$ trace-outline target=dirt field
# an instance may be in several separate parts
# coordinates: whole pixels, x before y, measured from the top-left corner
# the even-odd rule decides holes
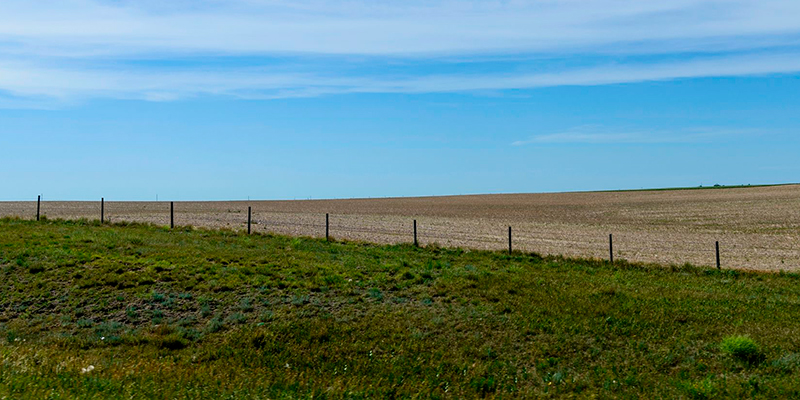
[[[513,247],[517,249],[542,253],[608,258],[608,233],[614,233],[614,258],[668,264],[692,263],[702,265],[715,265],[714,241],[720,240],[722,268],[798,271],[800,267],[800,185],[723,189],[495,195],[374,199],[288,201],[176,202],[175,221],[178,225],[246,229],[247,206],[253,206],[253,229],[257,232],[273,232],[294,235],[325,236],[325,213],[330,213],[330,232],[333,237],[384,243],[412,242],[412,220],[417,218],[419,242],[423,244],[435,242],[445,246],[487,249],[507,249],[507,228],[513,226]],[[169,221],[169,202],[106,202],[106,219],[113,221],[139,221],[167,225]],[[99,218],[100,202],[47,202],[42,203],[42,214],[50,218]],[[0,216],[35,217],[36,202],[0,202]]]

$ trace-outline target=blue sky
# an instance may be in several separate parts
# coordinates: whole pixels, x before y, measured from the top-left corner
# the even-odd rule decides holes
[[[304,0],[289,3],[269,0],[131,1],[68,0],[35,2],[5,0],[0,9],[0,200],[29,199],[40,193],[51,199],[179,200],[331,198],[592,190],[800,181],[800,118],[800,3],[791,1],[617,1],[338,1]]]

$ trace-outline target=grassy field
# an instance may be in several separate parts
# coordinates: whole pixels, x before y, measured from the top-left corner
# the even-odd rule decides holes
[[[507,247],[507,228],[512,225],[514,248],[540,254],[603,258],[608,257],[608,234],[614,234],[615,259],[664,264],[715,265],[715,242],[720,241],[723,268],[775,271],[800,271],[800,185],[725,187],[691,190],[672,190],[446,196],[438,197],[281,201],[175,202],[175,220],[179,225],[246,230],[247,208],[252,207],[254,232],[301,236],[324,237],[326,212],[330,214],[330,232],[338,238],[388,244],[412,242],[412,221],[417,219],[420,243],[476,249],[499,250]],[[105,217],[114,222],[141,222],[169,225],[170,202],[119,202],[106,200]],[[41,212],[49,218],[78,219],[99,219],[100,201],[91,202],[43,201]],[[0,202],[0,216],[17,216],[32,220],[36,214],[35,202]]]
[[[25,398],[398,398],[643,397],[647,398],[800,397],[800,282],[797,274],[724,271],[688,266],[670,267],[539,256],[532,254],[357,243],[184,228],[172,230],[147,225],[1,219],[0,234],[0,397]]]

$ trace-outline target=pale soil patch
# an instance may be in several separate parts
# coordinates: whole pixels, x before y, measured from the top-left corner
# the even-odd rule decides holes
[[[324,236],[325,213],[331,213],[331,235],[337,238],[384,243],[412,242],[412,220],[417,218],[419,242],[482,249],[505,249],[507,245],[507,226],[513,226],[515,249],[550,254],[608,258],[608,233],[614,233],[615,257],[628,260],[672,264],[691,263],[701,265],[714,265],[714,241],[720,240],[723,268],[796,271],[800,269],[800,184],[786,186],[693,190],[491,195],[376,199],[285,201],[176,202],[176,225],[246,229],[247,205],[253,206],[254,232],[272,232],[291,235]],[[106,202],[106,217],[112,221],[137,221],[165,225],[169,223],[169,202]],[[42,214],[50,218],[99,218],[100,202],[43,202]],[[0,202],[0,216],[19,216],[30,218],[35,216],[35,202]]]

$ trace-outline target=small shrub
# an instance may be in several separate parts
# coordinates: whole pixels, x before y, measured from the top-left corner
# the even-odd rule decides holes
[[[725,353],[737,359],[750,363],[757,362],[761,357],[761,352],[756,342],[747,336],[737,335],[725,337],[720,344],[720,350]]]

